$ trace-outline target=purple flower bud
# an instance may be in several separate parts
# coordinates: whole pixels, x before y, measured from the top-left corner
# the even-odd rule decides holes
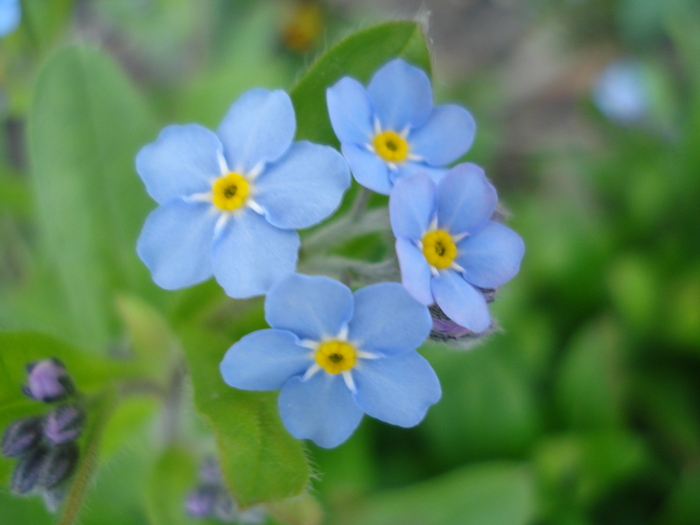
[[[430,334],[429,336],[431,340],[447,343],[458,343],[458,346],[467,346],[488,334],[492,331],[493,322],[492,327],[483,332],[476,333],[458,324],[448,317],[436,303],[429,308],[433,322]],[[492,302],[494,298],[494,290],[482,290],[487,302]]]
[[[221,488],[218,492],[214,502],[214,506],[213,510],[214,516],[224,523],[231,523],[238,520],[237,519],[239,515],[237,506],[231,496],[227,493],[225,489]]]
[[[37,446],[41,439],[42,431],[42,418],[37,416],[31,416],[16,421],[9,425],[3,434],[1,448],[2,454],[8,457],[19,457],[27,453]]]
[[[33,363],[27,366],[28,378],[28,383],[23,388],[23,392],[28,396],[34,399],[45,402],[51,402],[59,400],[69,395],[73,394],[75,390],[72,381],[67,373],[63,364],[58,359],[52,358]]]
[[[186,509],[189,516],[196,518],[206,518],[212,515],[216,498],[219,491],[219,487],[209,484],[200,486],[196,489],[188,494],[186,502]]]
[[[76,443],[70,441],[70,443],[50,448],[43,463],[37,484],[46,489],[52,489],[58,486],[71,476],[77,465],[79,457],[79,449]]]
[[[57,512],[65,498],[67,494],[68,490],[68,486],[64,484],[49,490],[44,490],[42,494],[44,501],[46,507],[49,512],[53,513]]]
[[[203,460],[199,470],[200,480],[205,484],[217,484],[221,483],[221,471],[218,462],[215,458],[210,456]]]
[[[43,429],[43,434],[47,441],[53,445],[61,445],[75,440],[81,434],[85,419],[85,412],[79,405],[71,404],[65,404],[57,407],[47,414],[44,420]]]
[[[28,454],[23,455],[19,460],[12,474],[11,483],[12,490],[17,494],[25,494],[32,490],[36,485],[41,475],[44,464],[48,454],[48,448],[42,445],[39,445],[31,450]]]

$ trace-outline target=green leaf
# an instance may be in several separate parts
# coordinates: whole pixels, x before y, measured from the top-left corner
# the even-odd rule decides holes
[[[196,462],[192,454],[182,449],[174,447],[165,450],[157,460],[148,479],[146,490],[146,505],[151,525],[185,525],[197,523],[201,520],[194,520],[188,517],[185,512],[185,504],[187,493],[194,488],[198,480]]]
[[[116,322],[113,310],[113,289],[135,289],[150,283],[147,273],[135,254],[135,242],[147,212],[153,206],[134,170],[134,158],[139,148],[151,137],[146,108],[128,80],[109,56],[100,51],[84,47],[71,47],[58,52],[44,67],[37,82],[29,119],[29,139],[34,191],[39,217],[39,227],[45,250],[46,261],[56,271],[65,305],[74,320],[73,332],[75,339],[87,348],[103,348],[114,338]]]
[[[535,483],[529,469],[521,464],[502,462],[493,462],[473,465],[453,471],[443,476],[402,489],[372,497],[365,503],[343,509],[333,522],[342,525],[404,525],[408,523],[439,525],[483,524],[494,525],[527,525],[533,519],[535,507]]]
[[[297,138],[337,146],[338,142],[332,129],[326,107],[326,89],[345,76],[350,76],[362,82],[368,81],[376,70],[390,60],[400,57],[430,73],[430,53],[420,26],[414,22],[404,21],[394,21],[372,27],[352,34],[334,46],[319,59],[299,81],[290,93],[296,111],[297,125]]]
[[[255,503],[274,501],[294,496],[302,492],[309,482],[310,471],[302,443],[291,436],[282,425],[278,412],[276,392],[250,392],[237,390],[225,384],[219,372],[219,364],[231,342],[222,340],[215,335],[189,329],[182,335],[192,376],[196,405],[199,411],[208,418],[216,434],[223,474],[232,493],[243,508]]]

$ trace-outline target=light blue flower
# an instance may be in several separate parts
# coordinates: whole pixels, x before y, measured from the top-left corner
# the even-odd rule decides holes
[[[21,6],[19,0],[0,0],[0,37],[10,34],[18,27],[21,17]]]
[[[650,107],[650,96],[647,74],[642,63],[634,60],[618,60],[608,65],[601,75],[593,89],[593,101],[600,111],[610,119],[623,123],[633,123],[641,120],[648,114]]]
[[[220,367],[223,378],[230,386],[247,390],[281,390],[278,401],[282,421],[292,435],[300,439],[310,439],[324,448],[334,447],[345,441],[357,427],[364,413],[388,423],[404,427],[416,426],[423,418],[429,407],[442,397],[439,382],[429,363],[414,350],[425,340],[430,330],[431,319],[427,308],[419,304],[397,283],[381,283],[365,287],[353,293],[344,285],[326,277],[312,277],[295,274],[281,281],[270,290],[265,300],[265,317],[271,328],[250,333],[228,349]]]
[[[482,169],[473,164],[465,163],[454,167],[436,184],[427,174],[419,173],[397,180],[390,197],[390,219],[396,239],[396,248],[401,270],[402,282],[408,291],[416,300],[425,305],[437,304],[447,316],[460,325],[474,332],[482,332],[490,326],[491,320],[487,304],[481,289],[498,287],[516,275],[524,252],[524,245],[519,235],[501,224],[490,220],[497,203],[496,190],[487,180]]]
[[[475,123],[469,112],[456,104],[433,107],[431,82],[423,71],[396,58],[377,71],[366,89],[354,79],[345,76],[327,91],[327,102],[331,123],[357,181],[371,190],[388,195],[395,180],[419,170],[429,173],[436,181],[447,171],[443,167],[457,160],[471,147],[475,133]]]
[[[350,182],[349,168],[341,155],[330,147],[303,142],[292,142],[296,128],[295,116],[291,100],[285,92],[254,89],[244,94],[233,104],[216,133],[196,124],[167,126],[155,142],[144,147],[137,156],[136,166],[148,192],[160,205],[147,219],[137,244],[138,254],[151,271],[155,282],[165,289],[177,289],[205,281],[213,275],[229,296],[239,298],[263,294],[277,281],[295,270],[300,240],[295,230],[312,226],[329,216],[338,206]]]

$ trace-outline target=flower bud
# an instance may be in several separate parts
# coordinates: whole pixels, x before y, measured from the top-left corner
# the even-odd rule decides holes
[[[237,521],[239,515],[237,506],[231,497],[223,487],[219,489],[219,490],[214,501],[213,508],[213,513],[216,518],[225,523],[231,523]]]
[[[43,463],[37,484],[46,489],[52,489],[56,487],[71,476],[77,465],[79,457],[79,449],[76,443],[72,442],[66,444],[50,448]]]
[[[11,489],[17,494],[24,494],[32,490],[36,485],[41,475],[44,463],[48,454],[48,448],[42,445],[39,445],[31,450],[28,454],[23,455],[19,460],[13,472],[11,480]]]
[[[46,415],[43,426],[43,434],[47,441],[53,445],[61,445],[76,440],[82,430],[85,419],[85,412],[79,405],[71,404],[65,404],[57,407]]]
[[[23,391],[27,396],[40,401],[47,402],[51,402],[59,400],[74,393],[75,389],[72,382],[62,363],[58,359],[52,358],[33,363],[27,366],[28,378],[28,383],[23,387]]]
[[[44,490],[42,494],[45,506],[49,512],[53,513],[57,512],[63,502],[64,501],[68,491],[68,486],[64,484],[49,490]]]
[[[189,516],[196,518],[206,518],[211,516],[213,512],[215,502],[219,489],[216,485],[207,484],[200,486],[196,489],[188,494],[186,502],[186,509]]]
[[[202,462],[199,471],[200,480],[205,484],[221,484],[221,471],[217,460],[213,457],[207,457]]]
[[[433,322],[429,338],[435,341],[452,344],[464,348],[468,348],[479,339],[493,331],[493,320],[491,327],[484,332],[476,333],[458,324],[448,317],[436,303],[429,308]],[[487,302],[493,302],[494,290],[486,290],[482,291]]]
[[[23,418],[14,422],[8,426],[3,435],[1,446],[2,454],[8,457],[19,457],[34,449],[41,439],[42,433],[42,418],[37,416],[32,416]]]

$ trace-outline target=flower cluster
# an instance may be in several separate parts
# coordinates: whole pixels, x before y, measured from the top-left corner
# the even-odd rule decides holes
[[[404,428],[417,425],[441,395],[440,383],[430,365],[415,351],[430,334],[437,340],[456,340],[487,332],[492,325],[488,307],[496,289],[517,274],[525,246],[518,235],[498,221],[496,192],[479,166],[467,163],[450,166],[466,153],[474,140],[475,124],[469,112],[457,105],[433,106],[431,82],[423,71],[397,58],[377,71],[366,88],[347,76],[326,90],[329,118],[341,145],[342,156],[330,147],[294,141],[295,113],[287,93],[254,88],[235,102],[216,133],[196,125],[166,127],[155,142],[143,148],[136,159],[137,170],[159,207],[148,217],[138,242],[138,252],[160,287],[175,289],[199,283],[214,276],[231,298],[265,294],[265,317],[271,328],[249,333],[228,350],[219,368],[224,379],[232,387],[248,390],[280,390],[278,405],[282,421],[291,434],[329,448],[343,443],[353,432],[365,414]],[[316,225],[334,213],[350,183],[350,171],[360,185],[389,196],[390,223],[394,233],[402,283],[379,282],[354,291],[332,278],[295,274],[300,239],[295,230]]]
[[[1,448],[3,455],[9,458],[17,458],[18,462],[14,469],[11,482],[13,491],[18,494],[26,494],[33,491],[43,495],[48,510],[55,511],[60,504],[65,494],[66,482],[73,473],[79,458],[79,449],[76,441],[80,435],[85,421],[85,412],[79,403],[62,403],[43,416],[28,416],[11,423],[6,429],[2,438]],[[28,365],[28,383],[23,389],[26,394],[34,399],[47,403],[63,400],[75,392],[73,385],[62,363],[56,359],[48,359]]]

